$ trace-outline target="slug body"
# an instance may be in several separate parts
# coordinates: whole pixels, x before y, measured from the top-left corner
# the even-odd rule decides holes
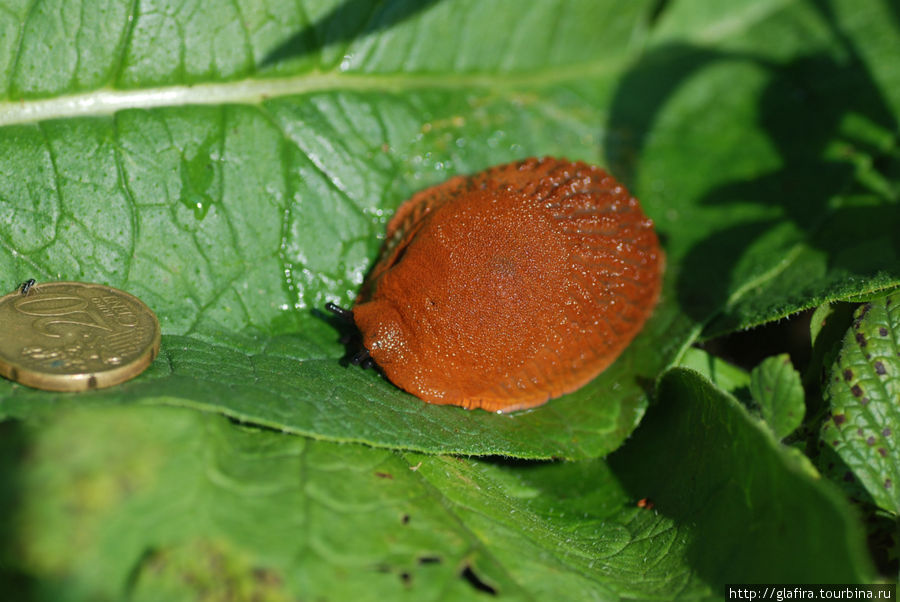
[[[639,331],[654,308],[660,292],[663,257],[652,224],[633,197],[604,170],[584,163],[556,159],[530,160],[499,166],[469,177],[456,177],[419,193],[402,205],[389,223],[382,253],[362,288],[352,312],[366,349],[392,383],[428,402],[505,412],[536,406],[584,385],[611,364]]]

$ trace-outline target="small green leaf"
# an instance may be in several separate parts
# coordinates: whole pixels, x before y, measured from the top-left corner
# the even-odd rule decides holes
[[[817,308],[813,313],[810,320],[810,336],[811,344],[814,348],[819,336],[834,313],[836,308],[834,304],[830,303],[825,303]]]
[[[900,512],[900,408],[900,305],[900,294],[895,294],[864,304],[857,309],[852,325],[847,331],[836,359],[830,369],[824,395],[831,414],[821,428],[822,439],[833,447],[863,485],[874,502],[882,508],[896,514]]]
[[[750,391],[753,399],[760,407],[763,418],[773,431],[778,439],[782,439],[799,427],[805,414],[804,392],[799,374],[793,367],[787,353],[765,359],[750,374]]]
[[[813,313],[810,320],[810,337],[812,352],[806,377],[806,384],[820,383],[825,369],[829,368],[834,359],[834,356],[848,326],[850,325],[855,304],[847,302],[834,302],[821,305]]]
[[[750,375],[743,369],[703,350],[691,347],[687,350],[679,362],[679,367],[688,368],[701,373],[721,389],[732,394],[749,386],[750,382]]]

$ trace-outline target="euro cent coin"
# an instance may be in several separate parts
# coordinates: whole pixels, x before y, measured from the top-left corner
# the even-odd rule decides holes
[[[36,284],[24,293],[20,290],[0,298],[0,375],[27,386],[52,391],[81,391],[112,386],[128,380],[143,372],[157,356],[160,344],[160,327],[156,316],[141,300],[130,294],[104,285],[74,282],[48,282]]]

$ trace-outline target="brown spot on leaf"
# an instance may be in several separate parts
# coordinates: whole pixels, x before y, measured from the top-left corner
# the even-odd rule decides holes
[[[387,479],[392,479],[394,478],[392,474],[384,472],[375,472],[375,475],[380,478]]]
[[[427,564],[438,564],[442,563],[442,559],[438,556],[423,556],[418,558],[418,563],[422,565]]]
[[[253,579],[259,584],[271,587],[280,587],[284,584],[282,578],[278,573],[273,570],[257,567],[252,570]]]
[[[884,327],[880,327],[879,330],[879,335],[883,337],[889,336],[888,335],[888,329]]]
[[[886,448],[878,448],[877,451],[883,458],[886,457],[887,457],[887,453],[885,449]]]
[[[856,397],[861,397],[863,393],[863,392],[861,388],[858,384],[851,387],[851,393]]]
[[[891,429],[889,427],[885,427],[882,431],[882,435],[885,437],[890,437],[892,433]]]
[[[875,370],[878,375],[884,375],[886,374],[886,370],[882,361],[879,360],[874,362],[874,366]]]
[[[837,414],[832,417],[833,422],[836,426],[840,426],[842,424],[846,421],[846,416],[843,414]]]
[[[846,368],[843,372],[843,376],[845,381],[849,381],[853,378],[853,374],[852,370]]]
[[[862,332],[858,332],[855,334],[855,338],[860,347],[865,347],[867,344],[865,337]]]
[[[885,489],[889,489],[892,487],[892,483],[891,479],[885,479],[884,484]]]
[[[877,439],[873,436],[869,436],[866,440],[867,445],[872,446],[875,444],[876,440]]]
[[[470,564],[467,564],[459,575],[465,580],[476,590],[491,595],[497,595],[497,590],[489,584],[482,580],[473,570]]]

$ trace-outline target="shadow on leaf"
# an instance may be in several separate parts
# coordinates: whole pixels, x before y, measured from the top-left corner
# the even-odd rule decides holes
[[[853,583],[870,577],[871,566],[864,552],[862,533],[848,505],[831,485],[820,481],[799,453],[779,444],[733,401],[691,370],[677,369],[666,374],[659,387],[660,403],[652,406],[629,442],[607,459],[614,475],[634,499],[652,500],[656,511],[672,519],[687,543],[687,557],[692,570],[711,586],[724,594],[728,583]]]
[[[383,2],[373,2],[369,0],[346,0],[323,17],[306,27],[269,53],[261,62],[259,66],[263,68],[317,51],[334,44],[360,39],[370,34],[388,29],[426,9],[440,0],[390,0]]]
[[[16,517],[20,510],[21,484],[21,463],[26,460],[27,448],[26,438],[20,422],[12,420],[0,421],[0,543],[0,592],[16,592],[16,600],[23,602],[30,602],[38,599],[33,578],[24,572],[19,560],[22,556],[22,537],[18,530]]]
[[[764,133],[779,160],[779,166],[751,179],[730,181],[708,190],[699,201],[700,207],[735,208],[732,219],[718,208],[721,226],[691,247],[681,260],[676,292],[681,306],[695,321],[708,324],[715,316],[728,311],[742,287],[780,265],[786,254],[799,246],[811,251],[825,276],[872,278],[878,275],[900,278],[895,230],[900,222],[900,191],[896,184],[900,171],[899,125],[877,82],[851,39],[842,30],[828,1],[812,3],[834,39],[831,48],[781,62],[761,56],[720,51],[674,43],[651,51],[622,79],[612,102],[605,144],[607,164],[634,189],[646,143],[666,104],[682,86],[712,67],[725,63],[757,66],[768,79],[757,101],[757,127]],[[728,316],[713,329],[719,333],[744,326],[739,318]],[[739,207],[757,207],[754,220],[740,219]],[[757,311],[774,315],[778,301]],[[759,263],[752,255],[762,252],[764,261]]]

